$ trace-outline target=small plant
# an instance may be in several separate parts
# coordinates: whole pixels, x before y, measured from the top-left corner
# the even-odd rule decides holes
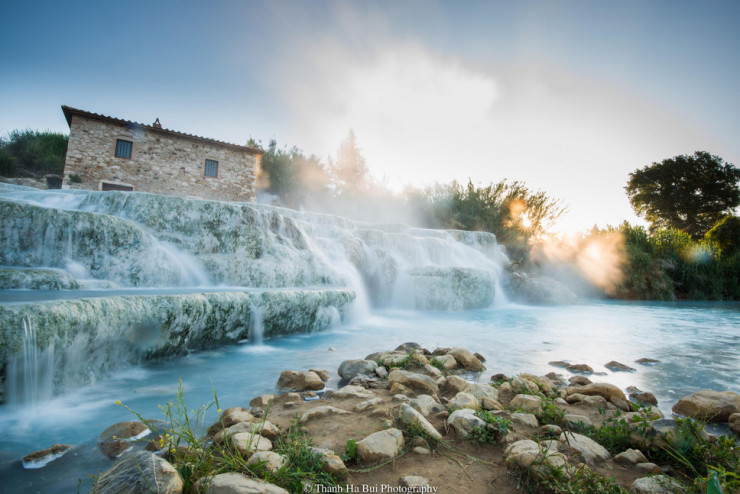
[[[432,357],[430,360],[430,365],[445,373],[446,369],[443,362],[436,358],[437,357]]]
[[[543,399],[542,411],[538,418],[544,424],[560,424],[565,414],[565,411],[556,405],[550,397],[544,396]]]
[[[353,439],[348,439],[345,445],[345,452],[341,458],[345,463],[350,462],[355,462],[358,456],[357,447],[357,442]]]
[[[509,431],[512,423],[510,419],[501,416],[497,416],[486,410],[479,410],[474,414],[484,421],[486,425],[473,428],[471,433],[471,437],[478,442],[494,444],[498,443]]]
[[[517,470],[518,480],[517,487],[523,488],[527,493],[536,494],[544,493],[563,494],[590,494],[594,493],[605,494],[628,494],[627,490],[618,485],[614,479],[605,477],[595,472],[585,465],[575,467],[571,465],[559,466],[553,466],[546,462],[543,456],[529,467]]]
[[[324,471],[325,461],[321,455],[314,452],[311,448],[311,437],[302,429],[297,416],[291,423],[287,431],[275,441],[274,451],[287,457],[287,464],[274,474],[268,474],[265,479],[282,487],[293,493],[303,492],[303,481],[324,486],[336,486],[338,482],[337,478],[331,474]]]
[[[631,447],[635,446],[636,438],[640,437],[645,438],[651,424],[643,417],[637,417],[631,422],[622,416],[621,412],[617,411],[615,415],[605,420],[600,428],[588,428],[583,431],[585,434],[603,446],[612,454],[617,454]],[[642,444],[637,444],[637,446],[642,446]]]
[[[82,178],[80,175],[76,174],[70,174],[69,177],[69,182],[74,184],[78,183],[82,183]]]

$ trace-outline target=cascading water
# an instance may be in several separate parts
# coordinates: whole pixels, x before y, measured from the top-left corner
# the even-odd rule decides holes
[[[6,401],[11,405],[25,405],[32,410],[42,401],[48,399],[52,396],[52,382],[55,346],[53,342],[44,349],[40,349],[37,344],[36,331],[32,321],[28,316],[21,319],[22,334],[22,352],[15,354],[8,364],[6,377],[8,384]]]
[[[324,214],[314,214],[249,203],[229,203],[132,192],[45,191],[0,184],[0,280],[3,288],[94,289],[96,298],[50,302],[0,305],[0,319],[8,344],[0,350],[0,365],[19,360],[24,342],[17,331],[24,316],[42,337],[33,344],[53,362],[52,391],[56,392],[94,381],[98,375],[148,359],[189,352],[247,338],[259,342],[261,320],[265,337],[325,328],[347,318],[367,317],[371,307],[447,310],[485,308],[503,298],[500,280],[507,257],[489,233],[427,230],[397,225],[375,225]],[[115,288],[127,288],[132,292],[116,293]],[[22,392],[18,400],[28,400]]]
[[[250,315],[248,338],[251,344],[256,345],[262,345],[264,334],[264,315],[261,308],[259,306],[255,306]]]

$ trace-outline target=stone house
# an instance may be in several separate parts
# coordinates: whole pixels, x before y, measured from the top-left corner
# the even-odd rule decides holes
[[[64,174],[64,187],[93,190],[130,190],[231,201],[254,201],[257,171],[262,150],[233,144],[163,128],[157,119],[153,125],[147,125],[62,106],[70,131]]]

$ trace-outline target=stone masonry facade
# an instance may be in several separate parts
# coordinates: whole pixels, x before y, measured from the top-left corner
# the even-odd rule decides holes
[[[248,202],[255,200],[256,176],[261,150],[169,130],[157,125],[150,126],[62,106],[70,130],[64,173],[64,187],[91,190],[131,190],[217,200]],[[115,154],[129,154],[129,157],[120,157]],[[123,153],[116,147],[123,145]]]

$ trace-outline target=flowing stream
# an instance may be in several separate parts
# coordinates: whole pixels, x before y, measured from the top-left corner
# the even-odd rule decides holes
[[[398,225],[370,225],[341,218],[250,204],[225,203],[120,192],[41,191],[0,185],[0,356],[4,405],[0,405],[0,492],[76,492],[88,492],[90,477],[113,464],[98,451],[95,438],[110,424],[136,418],[114,401],[119,400],[150,418],[162,418],[158,406],[172,399],[181,380],[189,407],[211,402],[215,390],[223,407],[244,406],[256,395],[275,391],[278,375],[284,369],[326,368],[333,376],[327,387],[336,388],[339,362],[414,341],[430,349],[440,346],[464,346],[485,355],[487,371],[474,378],[486,383],[492,374],[566,372],[547,363],[558,360],[590,364],[603,380],[624,388],[631,385],[654,393],[664,414],[682,396],[699,389],[740,390],[740,306],[736,304],[659,304],[586,301],[561,307],[515,304],[507,291],[505,254],[491,234],[417,229]],[[70,452],[39,470],[23,469],[20,457],[56,443],[73,444]],[[613,359],[636,368],[635,372],[610,372],[603,366]],[[650,367],[633,363],[643,356],[660,361]]]

